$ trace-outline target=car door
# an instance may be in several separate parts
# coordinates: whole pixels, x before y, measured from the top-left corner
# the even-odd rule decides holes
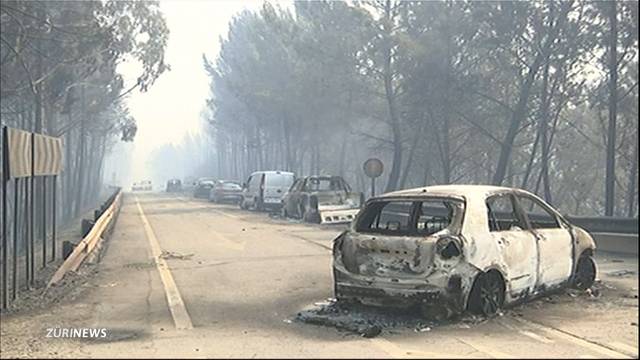
[[[253,203],[253,196],[252,191],[251,189],[253,180],[255,176],[251,175],[247,180],[245,184],[245,187],[242,192],[243,197],[243,201],[246,207],[247,206],[251,206]]]
[[[518,194],[517,197],[519,205],[527,220],[531,228],[531,231],[537,239],[537,244],[539,256],[538,274],[536,287],[541,288],[552,287],[561,283],[569,279],[571,275],[573,256],[573,242],[570,232],[547,205],[540,200],[525,194]]]
[[[284,199],[285,203],[284,205],[288,214],[294,214],[296,213],[295,206],[296,206],[295,195],[297,191],[297,189],[302,179],[297,179],[291,186],[290,188],[285,195]]]
[[[504,264],[505,276],[507,280],[507,290],[513,297],[533,291],[536,283],[537,273],[537,250],[536,239],[532,232],[528,231],[526,223],[522,215],[517,209],[513,194],[509,192],[490,196],[486,201],[488,220],[489,234],[498,246],[499,256]]]
[[[292,210],[300,219],[305,215],[301,213],[301,207],[303,204],[303,199],[305,194],[308,181],[309,178],[304,178],[300,180],[297,186],[294,190],[294,199],[293,203],[294,208]]]

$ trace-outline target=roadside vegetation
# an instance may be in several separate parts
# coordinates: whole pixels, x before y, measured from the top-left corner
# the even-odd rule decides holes
[[[266,2],[259,11],[246,11],[233,18],[217,59],[202,59],[212,82],[206,117],[215,155],[208,157],[207,169],[221,178],[245,179],[254,170],[280,169],[293,171],[298,175],[327,173],[343,176],[360,191],[368,186],[360,166],[368,157],[377,156],[385,161],[384,191],[434,184],[459,183],[486,183],[518,187],[540,194],[545,200],[569,214],[637,216],[638,147],[638,2],[545,1],[517,2],[430,1],[412,2],[382,0],[357,2],[328,1],[296,2],[289,9]]]

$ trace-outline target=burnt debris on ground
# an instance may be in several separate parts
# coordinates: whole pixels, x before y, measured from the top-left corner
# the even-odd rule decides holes
[[[315,303],[314,307],[299,312],[296,316],[295,321],[311,324],[332,327],[369,338],[377,336],[384,331],[412,329],[417,332],[427,332],[435,327],[455,322],[459,322],[466,327],[470,324],[484,322],[484,318],[468,315],[439,321],[426,319],[420,316],[420,311],[416,308],[398,309],[369,306],[351,302],[340,302],[330,298],[323,302]]]
[[[418,332],[428,332],[440,326],[449,325],[456,325],[462,328],[469,328],[489,320],[488,318],[467,313],[454,315],[446,319],[427,319],[417,306],[404,309],[398,308],[369,306],[354,302],[343,302],[330,298],[324,301],[316,303],[311,307],[296,314],[294,321],[303,323],[330,327],[369,338],[377,336],[384,332],[391,332],[395,330],[412,330]],[[536,308],[567,301],[575,301],[577,297],[588,301],[601,300],[603,290],[612,289],[610,285],[597,281],[592,288],[585,290],[566,289],[562,291],[544,296],[529,303],[521,304],[498,313],[498,317],[505,315],[516,316],[522,316],[521,309],[528,306]]]

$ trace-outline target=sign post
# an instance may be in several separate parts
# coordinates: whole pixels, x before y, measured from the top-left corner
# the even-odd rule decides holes
[[[370,158],[363,163],[363,168],[365,175],[371,178],[371,197],[375,196],[375,179],[381,175],[384,171],[384,167],[382,161],[376,158]]]

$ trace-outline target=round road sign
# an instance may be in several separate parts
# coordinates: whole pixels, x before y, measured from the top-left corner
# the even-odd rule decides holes
[[[383,172],[384,169],[382,161],[376,158],[371,158],[367,160],[366,160],[364,164],[363,165],[363,169],[366,175],[371,178],[376,178],[380,176]]]

